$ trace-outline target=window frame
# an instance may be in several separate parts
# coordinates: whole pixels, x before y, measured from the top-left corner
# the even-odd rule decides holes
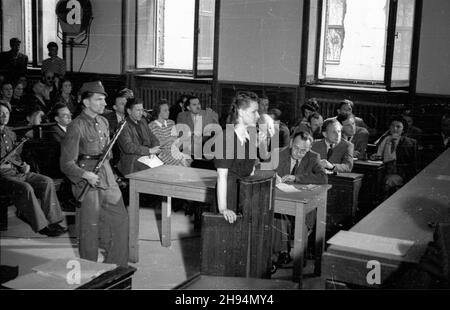
[[[318,7],[315,51],[316,52],[314,76],[309,75],[309,80],[306,76],[307,72],[303,70],[301,74],[305,76],[303,85],[299,86],[312,85],[328,85],[377,88],[389,90],[404,90],[415,91],[416,85],[418,60],[419,36],[421,21],[421,16],[423,0],[415,0],[414,9],[414,17],[412,33],[412,40],[410,64],[410,71],[408,85],[397,84],[392,79],[393,62],[394,58],[395,38],[397,11],[397,0],[387,0],[389,3],[389,9],[387,18],[388,26],[387,30],[384,66],[385,68],[383,81],[362,80],[349,79],[327,78],[319,79],[321,47],[322,39],[323,10],[327,9],[325,0],[318,0]],[[302,48],[303,59],[308,59],[308,49],[310,41],[306,33],[306,39],[304,38],[307,43]],[[310,11],[310,0],[305,0],[305,7],[308,12]],[[322,62],[326,63],[325,54]]]
[[[199,39],[200,27],[199,23],[200,15],[200,0],[194,0],[194,16],[193,39],[193,49],[192,70],[167,68],[162,68],[156,67],[158,62],[157,43],[158,39],[157,30],[158,26],[155,26],[153,30],[155,35],[155,46],[153,52],[155,59],[155,66],[147,68],[142,68],[138,67],[138,47],[137,43],[138,37],[138,11],[136,8],[135,17],[135,38],[134,67],[133,71],[140,74],[145,74],[167,76],[174,76],[198,79],[203,78],[213,78],[215,70],[215,60],[216,54],[215,47],[217,38],[214,34],[214,42],[212,52],[212,62],[213,66],[211,70],[207,70],[208,74],[203,74],[206,70],[199,70],[198,67]],[[214,20],[212,24],[214,28],[212,33],[216,34],[216,22],[219,12],[219,0],[214,0],[214,10],[213,14]],[[158,22],[158,15],[157,11],[158,7],[155,7],[155,19],[157,25]],[[135,0],[134,3],[137,9],[138,0]]]

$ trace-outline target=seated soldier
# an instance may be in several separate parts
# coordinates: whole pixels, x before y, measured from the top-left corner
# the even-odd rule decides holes
[[[1,163],[0,170],[0,189],[5,193],[9,193],[18,211],[19,215],[25,219],[31,226],[34,231],[47,236],[59,236],[68,230],[60,224],[64,219],[59,202],[57,198],[55,187],[52,179],[42,175],[30,172],[30,166],[21,160],[20,154],[16,153],[11,159]],[[2,159],[13,149],[16,142],[16,135],[6,125],[8,124],[10,112],[10,106],[0,102],[0,155]]]
[[[407,131],[407,121],[401,116],[392,116],[390,124],[390,128],[388,134],[380,138],[377,147],[377,153],[372,155],[371,159],[376,160],[381,160],[385,163],[386,169],[385,186],[385,198],[389,197],[393,193],[416,175],[417,171],[417,144],[416,140],[407,137],[403,134]]]
[[[306,132],[308,132],[315,139],[321,139],[322,137],[321,130],[323,123],[323,118],[318,112],[314,112],[309,115],[307,119],[307,123],[302,123],[298,126],[296,127],[294,131],[294,135],[301,131]]]
[[[315,141],[312,146],[312,150],[320,154],[322,167],[326,169],[329,174],[341,172],[351,172],[353,165],[353,152],[354,148],[353,144],[341,138],[342,125],[334,118],[326,119],[322,128],[322,133],[325,139]]]
[[[141,101],[134,99],[130,99],[127,103],[125,108],[127,115],[126,120],[127,122],[118,139],[118,143],[120,151],[120,159],[117,167],[123,176],[135,172],[150,168],[137,160],[141,157],[159,154],[160,150],[159,141],[149,128],[147,123],[143,116],[143,105]]]
[[[314,139],[308,132],[299,132],[292,138],[292,147],[286,147],[279,150],[278,167],[270,167],[265,164],[261,164],[263,169],[274,169],[277,173],[277,182],[304,184],[328,184],[328,179],[325,170],[320,163],[320,155],[310,150]],[[273,252],[278,258],[274,264],[273,271],[278,267],[284,264],[289,263],[290,259],[289,251],[290,251],[290,238],[293,233],[293,218],[286,215],[275,214],[273,228]],[[310,213],[307,216],[307,225],[310,230],[314,227],[314,214]]]
[[[337,120],[341,123],[342,127],[342,138],[354,144],[354,157],[358,159],[363,160],[367,159],[366,153],[369,136],[369,132],[365,128],[356,126],[355,122],[355,118],[353,114],[341,114],[337,116]]]

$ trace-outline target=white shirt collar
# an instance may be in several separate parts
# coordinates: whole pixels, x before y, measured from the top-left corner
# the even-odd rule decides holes
[[[56,124],[65,132],[67,132],[67,127],[63,126],[59,124]]]
[[[239,125],[237,126],[235,126],[235,132],[242,146],[243,145],[244,145],[246,141],[247,139],[249,142],[250,138],[249,134],[246,128],[240,128]]]

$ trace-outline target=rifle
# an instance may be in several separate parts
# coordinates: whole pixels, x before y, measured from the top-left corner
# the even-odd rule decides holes
[[[100,158],[97,162],[92,172],[96,174],[98,174],[98,173],[106,160],[108,155],[111,151],[126,123],[126,121],[125,120],[120,123],[118,128],[111,139],[109,143],[105,148],[105,150]],[[87,181],[81,193],[80,194],[77,199],[78,202],[82,202],[84,199],[88,191],[90,185]]]
[[[25,137],[23,137],[19,143],[7,154],[2,158],[0,160],[0,166],[8,162],[9,162],[17,166],[21,166],[21,164],[11,158],[19,149],[21,147],[31,138]]]

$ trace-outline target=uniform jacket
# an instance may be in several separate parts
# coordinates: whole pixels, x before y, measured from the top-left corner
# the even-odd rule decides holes
[[[73,120],[69,125],[65,136],[61,143],[61,147],[60,166],[61,170],[74,184],[78,184],[83,181],[82,176],[85,171],[92,171],[98,160],[79,160],[79,155],[85,155],[94,156],[103,154],[105,147],[109,142],[109,127],[108,122],[104,117],[97,115],[94,119],[83,111],[80,115]],[[109,160],[106,160],[99,173],[100,181],[97,187],[102,188],[109,188],[117,185],[115,178],[110,165]],[[109,154],[108,159],[112,156]]]

